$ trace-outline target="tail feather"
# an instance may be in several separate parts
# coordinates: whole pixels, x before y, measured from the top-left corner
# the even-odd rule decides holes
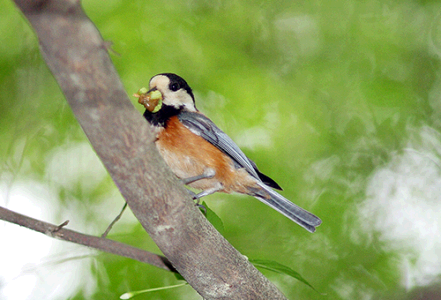
[[[320,218],[296,205],[279,194],[263,183],[258,182],[259,186],[264,190],[252,195],[262,202],[281,213],[307,230],[311,232],[315,232],[315,227],[319,226],[322,222]]]

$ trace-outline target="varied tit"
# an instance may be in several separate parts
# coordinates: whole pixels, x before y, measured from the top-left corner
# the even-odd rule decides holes
[[[149,123],[155,128],[156,136],[156,146],[165,161],[177,177],[193,188],[203,191],[194,196],[195,200],[218,191],[228,193],[235,192],[253,196],[311,232],[315,232],[315,227],[321,225],[321,220],[316,216],[294,204],[276,192],[272,188],[281,190],[280,186],[273,180],[259,171],[255,163],[247,157],[235,143],[207,117],[197,110],[193,93],[186,81],[177,75],[168,72],[154,76],[150,81],[148,90],[143,88],[135,95],[146,108],[144,116]]]

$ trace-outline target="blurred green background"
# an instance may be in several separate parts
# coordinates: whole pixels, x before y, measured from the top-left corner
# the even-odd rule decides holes
[[[230,135],[263,172],[277,181],[284,189],[283,195],[322,218],[323,224],[311,234],[251,197],[217,194],[204,200],[224,221],[226,238],[248,258],[275,260],[301,273],[321,294],[292,278],[262,270],[290,299],[441,299],[441,100],[441,1],[378,1],[374,0],[304,1],[157,1],[83,0],[84,9],[106,40],[113,42],[111,57],[130,96],[157,73],[174,72],[185,78],[195,92],[198,108]],[[69,228],[96,235],[101,234],[123,205],[123,200],[93,151],[40,55],[36,36],[10,0],[0,1],[0,205],[55,224],[70,219]],[[179,283],[172,274],[138,262],[58,241],[0,221],[0,299],[116,299],[127,291],[166,286]],[[160,253],[129,211],[111,232],[110,238]],[[142,295],[136,299],[200,299],[197,293],[186,287]],[[134,97],[130,97],[137,109],[142,112]]]

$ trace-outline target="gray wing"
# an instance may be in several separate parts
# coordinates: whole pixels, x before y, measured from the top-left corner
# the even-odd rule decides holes
[[[318,217],[299,207],[271,189],[265,181],[270,180],[270,184],[275,184],[275,188],[280,188],[276,183],[269,178],[258,171],[256,165],[250,160],[249,160],[236,144],[208,118],[201,114],[193,112],[181,112],[178,117],[182,124],[194,133],[202,137],[222,151],[230,157],[238,167],[246,169],[250,175],[258,179],[258,185],[263,189],[249,194],[254,196],[261,201],[284,215],[306,229],[311,232],[315,232],[315,227],[320,225],[321,221]],[[260,176],[264,176],[265,180],[262,180]]]
[[[209,119],[200,113],[192,112],[184,112],[179,113],[178,117],[182,124],[194,133],[202,137],[232,158],[235,163],[238,167],[245,168],[254,178],[261,180],[256,171],[256,165],[249,159],[246,156],[230,137],[220,129]]]

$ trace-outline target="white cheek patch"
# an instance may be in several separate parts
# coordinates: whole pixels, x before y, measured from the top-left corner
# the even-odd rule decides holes
[[[184,106],[187,110],[191,112],[195,112],[197,111],[194,104],[193,105],[193,101],[191,104],[184,104]]]
[[[183,106],[189,111],[194,112],[196,111],[193,99],[184,88],[177,91],[171,91],[169,88],[170,80],[167,76],[161,75],[157,75],[151,79],[150,84],[150,89],[156,87],[163,95],[163,102],[164,104],[178,108]]]
[[[185,90],[181,89],[175,92],[169,90],[165,93],[164,94],[164,103],[173,106],[177,108],[183,106],[189,111],[195,112],[196,111],[192,97]]]

